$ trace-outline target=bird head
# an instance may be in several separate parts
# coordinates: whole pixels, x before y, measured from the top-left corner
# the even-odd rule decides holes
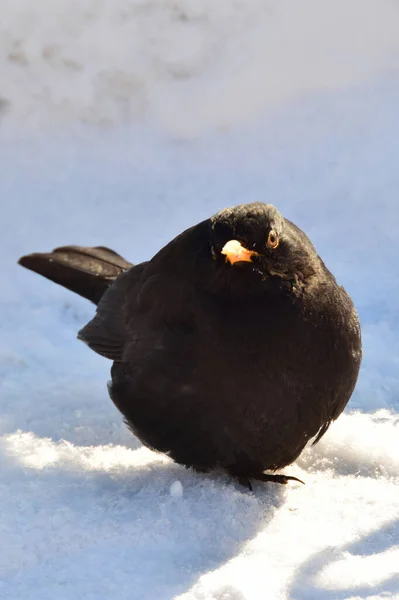
[[[210,219],[210,254],[219,271],[224,277],[238,281],[245,280],[246,284],[259,279],[277,284],[283,280],[305,280],[321,269],[322,263],[308,237],[295,225],[283,217],[273,205],[258,202],[224,209]]]

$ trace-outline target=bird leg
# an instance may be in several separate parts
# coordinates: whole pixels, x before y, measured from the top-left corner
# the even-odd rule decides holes
[[[239,484],[244,486],[245,487],[250,491],[253,491],[252,485],[248,477],[238,477],[237,479]]]

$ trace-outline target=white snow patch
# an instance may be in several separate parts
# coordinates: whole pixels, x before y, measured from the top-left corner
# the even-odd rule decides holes
[[[399,546],[395,546],[386,551],[369,556],[359,556],[346,552],[342,553],[342,557],[322,570],[317,580],[318,584],[329,589],[340,589],[344,590],[350,587],[354,588],[358,587],[368,586],[372,587],[382,583],[387,579],[398,574],[399,554]]]
[[[175,481],[170,487],[170,492],[171,496],[177,498],[181,498],[183,495],[183,487],[180,481]]]

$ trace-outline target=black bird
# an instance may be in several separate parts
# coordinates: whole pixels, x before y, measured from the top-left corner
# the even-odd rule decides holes
[[[112,360],[110,395],[131,430],[146,446],[166,454],[178,463],[202,472],[223,470],[251,488],[251,479],[284,483],[295,477],[274,473],[295,461],[312,437],[317,442],[344,409],[355,387],[362,356],[360,327],[357,313],[350,298],[326,267],[307,236],[269,204],[253,203],[222,210],[214,216],[183,232],[163,248],[150,261],[134,266],[106,247],[85,248],[73,246],[58,248],[50,253],[25,255],[18,263],[98,304],[95,317],[79,332],[78,337],[97,353]]]

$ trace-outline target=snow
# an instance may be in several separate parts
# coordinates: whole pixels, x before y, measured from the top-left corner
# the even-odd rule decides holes
[[[27,0],[3,0],[1,29],[0,174],[1,187],[0,260],[2,283],[0,290],[0,598],[7,600],[103,600],[265,600],[370,600],[399,597],[399,266],[398,206],[399,172],[399,7],[389,0],[351,0],[344,2],[237,0],[230,2],[186,0],[51,0],[33,4]],[[197,475],[142,447],[128,431],[106,393],[110,364],[76,340],[76,331],[94,314],[92,305],[16,265],[23,253],[50,249],[61,244],[108,245],[136,263],[147,258],[183,229],[225,206],[255,200],[271,202],[307,232],[329,267],[354,298],[363,325],[364,359],[357,388],[346,410],[316,447],[308,449],[286,472],[306,481],[281,487],[256,483],[252,494],[222,475]]]
[[[171,496],[178,498],[182,497],[184,492],[183,486],[182,486],[181,482],[177,480],[170,487],[170,492]]]

